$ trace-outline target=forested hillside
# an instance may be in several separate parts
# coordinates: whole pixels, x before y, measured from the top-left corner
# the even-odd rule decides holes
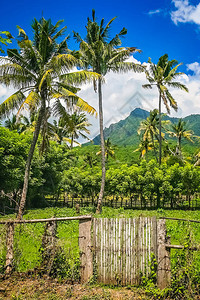
[[[133,110],[127,118],[123,120],[121,120],[117,123],[112,124],[107,128],[104,129],[105,139],[106,139],[110,138],[111,142],[117,145],[124,145],[122,146],[130,145],[134,145],[138,143],[139,141],[139,136],[137,132],[140,122],[148,117],[150,113],[147,111],[140,108],[135,108],[137,109]],[[186,121],[187,123],[188,128],[193,131],[196,136],[200,136],[200,115],[198,114],[193,114],[183,118],[183,121]],[[168,115],[167,115],[163,117],[163,120],[168,120],[172,123],[178,122],[178,118],[172,117]],[[96,136],[93,141],[96,146],[100,143],[100,138],[98,134],[97,138]]]

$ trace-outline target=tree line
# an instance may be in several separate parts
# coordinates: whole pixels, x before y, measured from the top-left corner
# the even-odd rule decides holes
[[[177,159],[171,161],[172,156],[161,165],[151,156],[148,161],[144,159],[139,160],[137,154],[130,149],[130,154],[137,156],[134,163],[131,156],[128,161],[126,156],[127,150],[125,147],[120,155],[118,148],[111,147],[107,142],[107,157],[106,161],[107,167],[107,172],[105,184],[105,195],[108,204],[117,199],[124,201],[123,199],[127,199],[132,202],[136,201],[143,207],[176,207],[186,201],[189,207],[191,203],[191,199],[200,192],[200,172],[199,168],[190,163],[181,161]],[[43,141],[40,135],[38,142],[33,158],[27,198],[26,208],[35,207],[45,207],[49,205],[58,205],[60,198],[70,199],[75,198],[81,199],[86,198],[90,199],[93,204],[97,204],[101,180],[101,170],[99,152],[99,146],[95,146],[72,149],[64,143],[60,145],[57,141],[50,140],[48,150],[41,155],[40,150]],[[24,170],[28,153],[32,138],[32,132],[30,131],[25,134],[20,134],[15,130],[10,130],[4,127],[0,127],[0,165],[1,171],[0,178],[1,202],[0,213],[17,212],[19,205],[21,192],[23,185]],[[114,151],[116,159],[113,158]],[[120,156],[123,152],[124,158]]]

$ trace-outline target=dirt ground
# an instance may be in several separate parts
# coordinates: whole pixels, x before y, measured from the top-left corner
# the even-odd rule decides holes
[[[47,278],[38,279],[28,278],[24,278],[16,275],[11,278],[7,279],[0,279],[0,300],[4,299],[15,300],[34,300],[38,299],[53,300],[74,299],[87,300],[98,300],[103,299],[107,300],[111,299],[122,300],[137,300],[148,299],[142,291],[137,289],[129,288],[110,288],[98,286],[94,286],[77,284],[72,284],[60,283],[56,280],[54,280]]]

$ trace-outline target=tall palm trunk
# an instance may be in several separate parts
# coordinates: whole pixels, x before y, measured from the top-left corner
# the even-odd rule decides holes
[[[181,153],[181,135],[179,135],[178,138],[178,145],[180,153]]]
[[[157,153],[156,152],[155,146],[153,133],[151,133],[151,138],[153,147],[154,153],[157,163],[158,163]]]
[[[159,165],[161,165],[162,148],[162,143],[161,128],[161,92],[159,88]]]
[[[24,182],[22,194],[19,209],[17,219],[22,219],[24,208],[26,202],[26,198],[28,189],[28,184],[30,172],[31,163],[33,156],[34,151],[39,135],[43,117],[45,113],[45,100],[43,100],[41,106],[36,126],[34,133],[33,139],[31,145],[28,156],[25,169]]]
[[[74,135],[72,133],[71,142],[70,149],[74,148],[73,147]]]
[[[102,202],[104,193],[105,181],[106,172],[105,163],[105,145],[104,141],[103,124],[103,117],[102,98],[102,83],[100,78],[98,81],[98,86],[99,104],[99,116],[100,132],[101,150],[101,158],[102,174],[101,187],[99,195],[98,202],[97,206],[96,213],[100,213],[101,211]]]

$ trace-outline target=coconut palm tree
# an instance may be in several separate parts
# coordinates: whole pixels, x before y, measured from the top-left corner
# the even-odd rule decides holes
[[[19,134],[21,131],[21,129],[22,125],[20,121],[18,120],[17,119],[16,115],[12,115],[12,118],[8,118],[5,122],[5,127],[9,129],[10,130],[16,130]]]
[[[88,121],[87,117],[86,117],[85,113],[79,113],[75,111],[72,115],[69,116],[69,120],[67,125],[67,129],[68,135],[71,140],[70,145],[70,147],[72,150],[74,141],[80,137],[84,138],[89,140],[89,138],[83,133],[90,134],[90,132],[87,127],[91,126],[91,125]]]
[[[28,132],[30,132],[34,133],[36,124],[37,123],[38,113],[34,111],[30,111],[30,113],[29,117],[25,116],[26,115],[21,115],[20,118],[21,124],[21,128],[20,133],[24,134]]]
[[[109,137],[106,141],[105,139],[104,145],[105,143],[105,157],[107,162],[109,157],[114,158],[115,158],[115,151],[114,147],[115,148],[112,144],[110,140],[110,139]],[[97,152],[96,155],[100,155],[101,154],[101,150]]]
[[[140,125],[138,129],[138,134],[141,135],[142,135],[142,140],[145,141],[145,145],[147,142],[146,143],[147,140],[151,141],[152,148],[153,148],[156,159],[158,162],[155,144],[155,138],[157,142],[158,140],[159,142],[159,113],[157,109],[152,110],[154,111],[150,111],[150,113],[149,118],[148,116],[146,120],[141,121]],[[161,127],[166,130],[166,125],[170,123],[170,121],[166,120],[161,120]],[[163,132],[161,133],[162,139],[164,139],[164,134]],[[164,115],[160,116],[163,117]]]
[[[56,141],[57,141],[57,143],[61,145],[64,140],[68,137],[68,134],[65,126],[66,124],[64,123],[62,118],[61,117],[58,121],[54,120],[53,119],[52,130],[53,134],[52,139]]]
[[[65,134],[65,138],[63,135],[64,140],[70,143],[70,147],[72,150],[74,142],[78,145],[81,145],[74,139],[78,139],[80,135],[81,137],[89,140],[89,139],[84,133],[90,134],[90,131],[86,128],[91,125],[88,121],[87,117],[86,117],[85,113],[81,112],[76,106],[72,105],[67,112],[66,108],[60,102],[56,102],[54,106],[54,112],[55,116],[59,117],[60,131],[61,134],[61,127],[63,130],[63,134]]]
[[[100,24],[97,23],[95,16],[95,12],[96,11],[92,10],[92,19],[88,18],[88,21],[86,26],[87,34],[85,40],[76,32],[74,32],[74,36],[76,40],[80,45],[81,58],[85,65],[85,68],[92,68],[93,71],[103,76],[98,79],[98,81],[94,79],[94,89],[96,93],[98,89],[99,111],[100,141],[101,141],[101,154],[102,176],[101,187],[99,195],[97,207],[96,212],[100,214],[103,196],[104,192],[106,171],[105,164],[105,149],[103,129],[103,123],[102,88],[103,78],[109,71],[118,72],[126,72],[130,70],[138,71],[142,71],[144,70],[141,66],[131,62],[125,62],[126,59],[129,58],[130,54],[136,52],[141,52],[134,47],[128,48],[118,48],[121,44],[121,40],[120,38],[127,34],[127,30],[124,28],[117,34],[111,39],[109,39],[109,33],[110,27],[112,23],[116,17],[112,18],[104,27],[104,19],[101,20]]]
[[[186,85],[174,80],[179,76],[184,73],[177,72],[177,68],[181,65],[175,60],[168,61],[168,55],[166,54],[159,58],[157,65],[152,62],[150,57],[148,61],[149,65],[149,70],[146,70],[146,77],[150,84],[143,85],[144,88],[148,88],[152,89],[153,85],[157,87],[159,94],[159,164],[161,164],[162,137],[161,132],[161,106],[162,100],[169,114],[170,112],[170,106],[176,111],[178,108],[177,103],[169,91],[169,87],[178,88],[188,92]]]
[[[62,21],[58,21],[54,26],[50,20],[45,20],[43,17],[40,21],[34,20],[32,24],[33,33],[34,33],[33,41],[30,40],[23,29],[18,26],[19,32],[18,42],[19,50],[15,49],[7,49],[8,57],[0,57],[1,64],[0,67],[0,82],[8,86],[13,86],[18,90],[0,105],[0,115],[4,116],[13,110],[19,109],[20,113],[25,106],[32,109],[34,108],[38,111],[38,115],[33,138],[26,164],[23,189],[17,218],[21,219],[26,201],[31,163],[34,151],[38,138],[42,124],[46,115],[46,111],[49,106],[52,99],[57,99],[57,101],[64,101],[67,103],[74,102],[79,106],[91,113],[96,111],[83,100],[76,95],[78,89],[75,85],[95,79],[99,79],[99,75],[85,71],[73,72],[69,73],[71,69],[80,64],[78,58],[67,48],[67,41],[68,37],[59,43],[56,40],[64,34],[66,27],[59,28]]]
[[[152,144],[149,138],[146,135],[145,139],[143,139],[141,140],[137,149],[132,152],[140,152],[140,158],[144,159],[146,154],[146,158],[147,156],[149,151],[152,150],[153,145]]]
[[[180,155],[181,155],[181,146],[182,138],[183,138],[191,142],[193,142],[192,137],[193,139],[194,132],[191,130],[189,130],[188,131],[186,122],[181,119],[179,119],[178,123],[175,123],[171,125],[171,127],[173,131],[168,131],[168,132],[171,137],[175,137],[177,140],[177,144],[176,153]]]

